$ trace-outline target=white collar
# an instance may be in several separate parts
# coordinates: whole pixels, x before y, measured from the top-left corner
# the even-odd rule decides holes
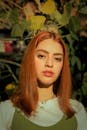
[[[54,99],[51,99],[47,101],[42,103],[43,102],[39,102],[38,105],[36,112],[36,115],[32,115],[29,119],[31,119],[29,120],[36,124],[40,125],[41,126],[50,126],[55,124],[62,119],[63,115],[63,113],[60,109],[59,107],[58,100],[57,98],[52,98]]]

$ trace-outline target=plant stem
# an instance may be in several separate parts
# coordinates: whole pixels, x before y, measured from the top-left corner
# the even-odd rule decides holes
[[[0,59],[1,64],[2,62],[5,63],[6,63],[18,66],[18,67],[22,66],[20,64],[16,62],[3,59]]]

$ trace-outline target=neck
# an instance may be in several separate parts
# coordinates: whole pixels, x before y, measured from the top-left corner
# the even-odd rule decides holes
[[[47,88],[40,88],[38,87],[39,100],[41,102],[42,102],[46,101],[55,97],[55,96],[53,92],[53,87],[51,86]]]

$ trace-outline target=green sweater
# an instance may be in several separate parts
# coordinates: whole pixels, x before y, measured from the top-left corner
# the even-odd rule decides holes
[[[16,110],[14,114],[13,120],[12,123],[11,130],[77,130],[77,122],[75,116],[73,116],[73,117],[68,119],[64,118],[57,123],[51,126],[47,126],[47,127],[40,126],[32,122],[26,118],[25,117],[25,116],[21,114],[22,113]]]

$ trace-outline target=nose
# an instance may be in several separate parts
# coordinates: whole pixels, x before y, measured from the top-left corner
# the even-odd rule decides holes
[[[46,60],[45,66],[48,67],[53,67],[53,61],[52,57],[48,57]]]

